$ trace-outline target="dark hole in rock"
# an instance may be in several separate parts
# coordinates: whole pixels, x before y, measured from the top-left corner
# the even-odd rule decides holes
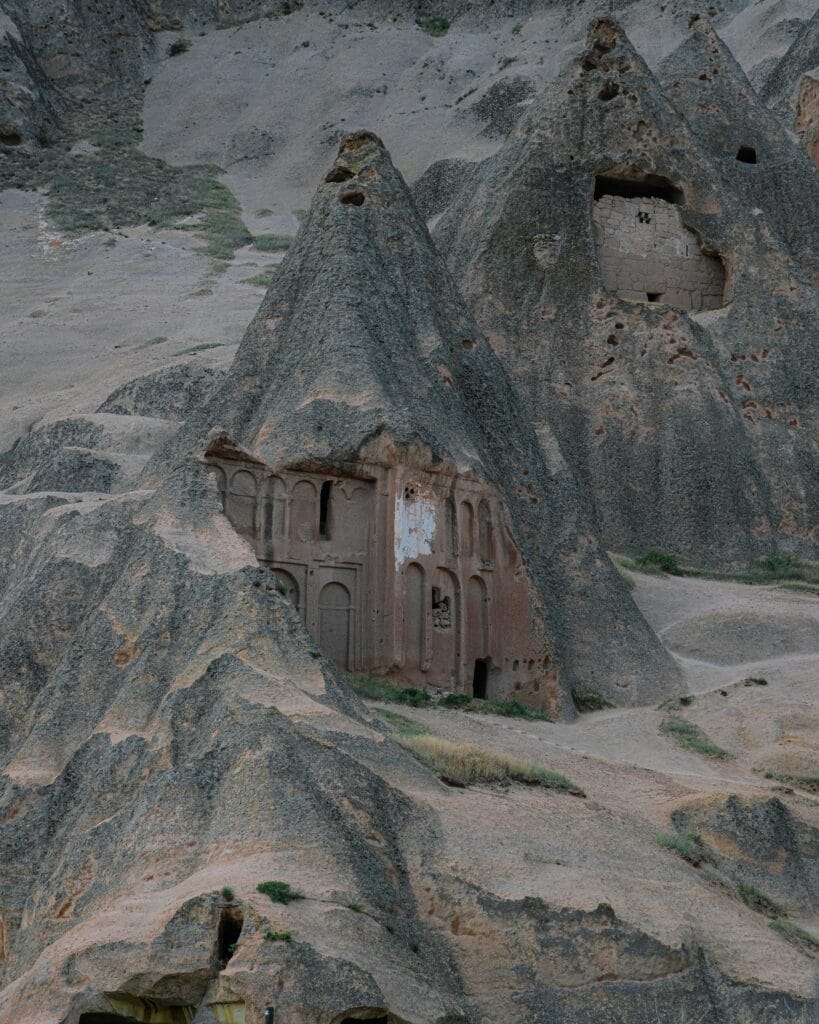
[[[670,203],[677,204],[681,203],[684,197],[683,192],[666,179],[658,175],[647,174],[631,177],[620,177],[603,174],[596,177],[594,199],[597,200],[606,195],[619,196],[629,198],[658,198]]]
[[[620,94],[620,88],[618,84],[612,81],[606,81],[598,94],[598,98],[604,102],[608,102]]]
[[[462,344],[464,349],[472,349],[475,345],[475,341],[472,339],[463,339]]]
[[[361,191],[356,190],[345,192],[339,197],[339,201],[343,204],[351,204],[357,206],[362,206],[365,200],[365,194]]]
[[[354,177],[354,173],[349,168],[342,166],[338,166],[332,169],[325,178],[325,182],[330,183],[337,183],[347,181]]]
[[[740,146],[736,156],[736,161],[748,164],[757,164],[757,156],[756,151],[753,147],[747,146]]]
[[[479,659],[475,663],[473,675],[473,697],[477,699],[487,699],[488,664],[485,660]]]
[[[231,907],[223,907],[220,912],[217,934],[217,959],[224,966],[232,957],[241,934],[243,925],[243,914],[240,909]]]
[[[330,501],[333,486],[332,481],[326,481],[321,485],[320,500],[320,514],[319,533],[321,538],[329,539],[329,523]]]
[[[657,302],[662,298],[662,293],[648,292],[646,296],[648,302]]]
[[[388,1016],[386,1014],[376,1017],[366,1016],[368,1017],[352,1016],[345,1016],[338,1024],[389,1024]]]
[[[7,146],[17,146],[22,144],[23,140],[21,133],[9,127],[0,127],[0,144]]]

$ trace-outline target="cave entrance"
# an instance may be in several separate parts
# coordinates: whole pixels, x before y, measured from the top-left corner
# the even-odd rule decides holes
[[[598,200],[605,196],[614,196],[626,198],[655,198],[676,205],[684,202],[684,192],[662,176],[632,170],[624,172],[622,176],[613,172],[598,175],[595,180],[594,200]]]
[[[740,146],[736,156],[736,161],[748,164],[757,164],[757,156],[756,151],[753,147],[747,146]]]
[[[233,956],[243,928],[243,913],[239,908],[229,907],[223,907],[220,911],[217,933],[217,959],[223,968]]]
[[[11,147],[22,145],[23,140],[23,136],[16,130],[9,128],[0,128],[0,144]]]
[[[473,673],[472,696],[477,699],[487,699],[488,670],[488,661],[485,659],[479,659],[475,661]]]

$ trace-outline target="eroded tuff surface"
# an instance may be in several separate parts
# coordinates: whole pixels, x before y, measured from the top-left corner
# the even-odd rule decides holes
[[[609,547],[639,551],[651,546],[674,551],[693,563],[743,563],[773,548],[812,555],[815,549],[816,481],[811,469],[815,422],[816,297],[806,235],[816,218],[816,178],[805,156],[769,118],[756,115],[749,85],[709,29],[700,30],[664,64],[665,93],[617,24],[602,19],[591,28],[587,48],[558,87],[546,91],[500,149],[475,173],[435,229],[435,236],[479,322],[541,420],[551,426],[570,465],[593,494],[600,532]],[[706,254],[721,257],[727,277],[720,309],[689,316],[670,292],[668,304],[647,275],[641,302],[634,278],[663,256],[661,250],[626,256],[624,290],[603,289],[591,208],[595,197],[630,189],[631,196],[654,195],[679,214]],[[759,146],[754,167],[737,160],[729,133]],[[628,218],[650,217],[636,199],[614,230],[628,231]],[[714,103],[698,95],[704,81],[718,79]],[[775,158],[781,176],[764,163]],[[693,110],[691,125],[681,114]]]

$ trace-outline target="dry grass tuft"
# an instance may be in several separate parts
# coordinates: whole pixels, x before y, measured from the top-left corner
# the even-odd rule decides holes
[[[531,764],[506,757],[469,744],[460,744],[429,735],[403,736],[400,743],[448,784],[463,787],[476,784],[517,782],[549,788],[583,797],[584,791],[562,774]]]

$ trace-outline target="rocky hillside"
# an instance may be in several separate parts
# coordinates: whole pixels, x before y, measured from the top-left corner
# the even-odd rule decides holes
[[[776,574],[809,576],[816,552],[815,149],[816,16],[809,0],[718,1],[701,11],[673,2],[599,0],[417,3],[271,0],[0,0],[0,749],[0,1024],[609,1024],[807,1024],[817,1013],[816,585]],[[370,677],[340,670],[270,553],[278,533],[305,544],[300,504],[275,489],[293,472],[371,486],[389,600],[372,610],[398,655]],[[410,624],[404,566],[389,530],[405,511],[415,567],[436,547],[434,488],[463,484],[489,497],[494,516],[463,535],[462,510],[440,526],[451,556],[472,567],[448,597],[420,592],[432,629],[458,629],[475,582],[505,576],[516,601],[476,613],[497,643],[526,624],[539,657],[491,665],[494,679],[523,679],[500,693],[468,685],[406,689]],[[653,546],[662,565],[767,573],[770,585],[667,575],[627,560]],[[305,513],[322,544],[339,525],[325,495]],[[414,673],[427,672],[442,648],[421,623]],[[341,610],[350,637],[364,605],[328,608],[335,629]],[[453,649],[471,668],[475,641],[467,629]],[[336,555],[332,572],[365,572]]]

